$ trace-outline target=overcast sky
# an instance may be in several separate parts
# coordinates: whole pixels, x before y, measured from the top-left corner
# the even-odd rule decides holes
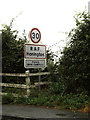
[[[15,29],[19,31],[19,34],[20,36],[25,28],[27,37],[28,39],[28,34],[31,29],[35,27],[39,29],[41,32],[41,37],[43,44],[51,46],[49,45],[51,45],[57,42],[59,42],[61,41],[60,45],[62,46],[63,44],[64,43],[60,40],[64,39],[65,40],[66,35],[63,33],[68,32],[74,27],[75,27],[75,22],[73,17],[76,13],[77,12],[81,12],[85,10],[85,6],[88,11],[88,3],[90,0],[0,0],[0,27],[2,23],[3,24],[9,24],[12,18],[14,18],[17,16],[18,16],[14,22],[13,27]]]

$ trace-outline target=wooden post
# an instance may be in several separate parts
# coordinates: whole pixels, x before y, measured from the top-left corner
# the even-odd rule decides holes
[[[31,95],[30,94],[30,88],[29,90],[30,86],[30,80],[29,73],[30,73],[28,69],[25,73],[26,75],[26,80],[27,92],[27,96]]]

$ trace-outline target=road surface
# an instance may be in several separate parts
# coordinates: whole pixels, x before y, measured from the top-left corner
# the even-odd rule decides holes
[[[2,105],[2,115],[5,116],[15,117],[24,118],[34,119],[47,118],[47,119],[52,118],[52,119],[55,118],[57,120],[63,120],[61,119],[59,118],[85,118],[85,120],[88,120],[88,113],[82,113],[78,112],[78,113],[70,111],[71,110],[61,110],[49,108],[38,107],[27,105]],[[84,119],[79,119],[82,120]]]

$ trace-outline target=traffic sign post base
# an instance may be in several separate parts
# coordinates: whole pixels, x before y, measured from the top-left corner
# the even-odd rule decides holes
[[[38,78],[39,80],[39,92],[41,90],[40,81],[41,83],[41,78],[40,74]],[[38,69],[39,73],[41,72],[41,68]]]

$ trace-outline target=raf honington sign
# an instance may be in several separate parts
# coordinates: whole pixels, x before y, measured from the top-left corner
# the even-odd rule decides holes
[[[39,45],[29,44],[25,44],[24,49],[24,58],[29,59],[46,59],[46,46],[44,45]]]
[[[25,44],[24,47],[24,67],[27,68],[45,68],[46,66],[46,46],[44,45],[28,44]]]

